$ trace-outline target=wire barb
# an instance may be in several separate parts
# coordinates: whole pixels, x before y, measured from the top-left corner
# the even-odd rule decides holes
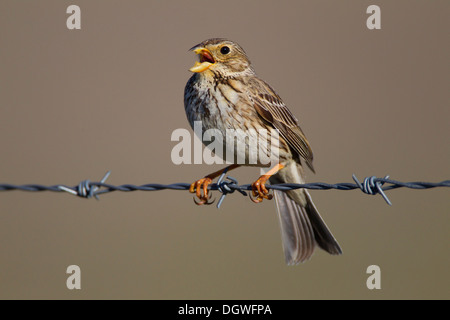
[[[363,184],[360,183],[355,174],[353,174],[352,177],[354,181],[355,181],[357,185],[364,193],[372,195],[376,195],[377,193],[381,194],[384,200],[385,200],[388,205],[392,206],[391,202],[384,192],[382,188],[382,185],[387,181],[383,181],[375,176],[367,177],[364,179]],[[385,180],[389,179],[389,175],[388,175],[382,180]]]
[[[80,197],[86,198],[90,198],[94,196],[97,200],[99,200],[98,196],[99,192],[96,191],[98,191],[100,187],[96,184],[91,184],[90,180],[82,180],[77,187],[72,189],[68,187],[62,185],[58,186],[59,190],[67,192]],[[111,172],[112,171],[108,171],[104,176],[101,181],[100,184],[104,184],[105,182],[108,178]]]
[[[238,186],[238,181],[234,178],[228,176],[225,178],[228,168],[226,168],[222,173],[218,180],[216,184],[217,190],[221,192],[222,194],[217,204],[217,209],[219,209],[227,194],[232,193],[236,190],[237,190],[242,194],[247,197],[247,193],[244,191],[234,187]],[[229,181],[224,181],[224,179],[228,180]]]

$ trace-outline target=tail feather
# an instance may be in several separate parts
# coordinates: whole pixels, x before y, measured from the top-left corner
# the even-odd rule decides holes
[[[313,254],[316,244],[321,248],[331,254],[341,254],[342,251],[338,243],[321,217],[308,192],[304,189],[298,189],[285,192],[274,189],[275,201],[279,218],[283,245],[286,262],[288,265],[301,263],[309,259]],[[302,175],[301,167],[295,163],[292,163],[271,178],[271,183],[304,183]]]
[[[311,198],[311,197],[305,189],[304,191],[307,198],[307,205],[306,209],[308,213],[308,216],[313,226],[316,241],[321,248],[331,254],[336,255],[342,254],[342,250],[334,237],[327,226],[325,222],[320,215]]]
[[[314,231],[307,214],[305,208],[300,206],[290,199],[285,192],[275,190],[274,192],[275,198],[281,230],[282,241],[284,249],[285,259],[288,264],[295,264],[306,261],[312,256],[315,246]]]

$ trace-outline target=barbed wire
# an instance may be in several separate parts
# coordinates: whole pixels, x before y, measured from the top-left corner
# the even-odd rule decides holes
[[[137,191],[183,190],[189,190],[191,183],[157,184],[151,183],[138,186],[133,184],[113,185],[105,183],[110,174],[109,170],[100,182],[92,182],[89,180],[83,180],[77,186],[71,187],[64,185],[58,185],[48,186],[36,184],[17,185],[0,183],[0,191],[9,191],[16,190],[34,192],[50,191],[55,192],[67,192],[82,198],[88,198],[95,197],[97,200],[99,195],[116,191],[126,192]],[[420,190],[441,187],[450,187],[450,179],[435,183],[429,182],[403,182],[392,180],[387,176],[380,178],[373,176],[364,178],[362,184],[353,173],[352,177],[355,183],[339,183],[333,184],[318,182],[301,184],[289,183],[266,185],[267,189],[286,191],[293,190],[301,188],[315,190],[328,190],[332,189],[341,190],[351,190],[358,189],[367,194],[373,195],[380,194],[389,205],[393,205],[384,192],[402,187]],[[216,190],[222,193],[217,205],[218,209],[227,195],[239,191],[242,195],[247,196],[247,191],[252,190],[251,184],[239,185],[237,180],[226,175],[227,171],[224,171],[216,183],[213,183],[208,186],[208,190]]]

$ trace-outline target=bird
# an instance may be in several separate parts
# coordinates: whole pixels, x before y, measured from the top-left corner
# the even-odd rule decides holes
[[[203,131],[213,129],[219,132],[224,150],[233,151],[244,158],[244,162],[236,163],[236,159],[227,159],[228,167],[210,174],[192,183],[189,189],[198,199],[197,204],[209,204],[210,195],[208,188],[212,181],[226,170],[230,170],[243,166],[265,167],[260,160],[250,162],[248,158],[251,152],[246,149],[245,154],[227,140],[230,130],[243,133],[252,129],[256,132],[261,129],[278,133],[278,142],[270,146],[270,150],[265,150],[270,156],[275,152],[278,157],[278,162],[252,184],[251,196],[253,201],[257,203],[274,198],[278,214],[285,261],[288,265],[295,265],[309,260],[317,246],[333,255],[342,255],[342,249],[322,218],[310,195],[306,189],[299,189],[286,191],[274,190],[271,195],[265,184],[293,183],[300,184],[305,183],[305,165],[314,173],[312,149],[297,119],[270,85],[257,76],[247,54],[240,45],[233,41],[223,38],[212,38],[193,46],[190,50],[198,56],[198,60],[190,70],[193,74],[186,84],[184,92],[184,103],[186,115],[191,126],[197,122],[201,123]],[[255,140],[259,135],[247,135],[246,146],[251,145],[249,140]]]

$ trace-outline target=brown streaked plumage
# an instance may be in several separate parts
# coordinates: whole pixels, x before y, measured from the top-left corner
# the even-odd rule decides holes
[[[224,149],[233,148],[235,152],[239,152],[234,145],[226,145],[227,129],[240,129],[244,131],[261,129],[276,130],[279,135],[279,141],[271,146],[267,153],[278,151],[279,164],[252,184],[254,201],[259,202],[272,197],[264,185],[268,179],[272,183],[304,183],[303,161],[313,171],[313,152],[297,120],[274,90],[265,82],[257,77],[245,52],[237,43],[226,39],[214,38],[202,42],[191,49],[199,55],[199,62],[189,70],[195,73],[189,80],[185,88],[185,109],[189,122],[193,127],[194,121],[202,121],[202,130],[217,129],[222,133]],[[279,218],[286,261],[289,264],[296,264],[311,258],[316,244],[331,254],[342,254],[341,248],[322,219],[306,189],[298,189],[285,192],[274,190],[275,200]],[[200,200],[199,204],[208,203],[208,185],[223,171],[221,170],[192,183],[190,191],[195,193]],[[250,146],[252,139],[258,140],[255,136],[240,137]],[[252,150],[245,150],[245,160],[251,156]],[[245,165],[264,166],[259,160],[255,165],[245,161]],[[239,164],[233,164],[230,169],[238,168]]]

